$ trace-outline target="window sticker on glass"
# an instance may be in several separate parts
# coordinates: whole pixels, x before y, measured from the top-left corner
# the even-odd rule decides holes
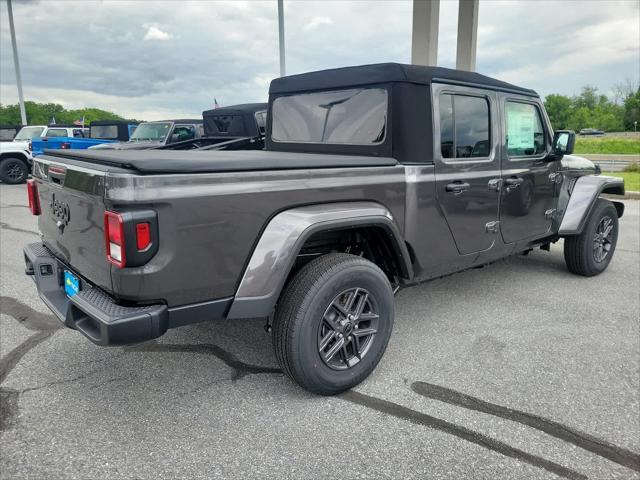
[[[507,102],[506,107],[507,139],[508,152],[510,156],[536,155],[544,152],[544,131],[537,110],[533,105],[513,102]]]

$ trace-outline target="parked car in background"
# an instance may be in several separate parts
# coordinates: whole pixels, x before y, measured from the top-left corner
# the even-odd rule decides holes
[[[252,103],[248,104],[242,104],[208,110],[203,112],[204,131],[204,135],[208,137],[213,137],[217,136],[224,137],[257,136],[264,136],[266,127],[267,103]]]
[[[605,135],[605,132],[601,130],[590,128],[584,128],[586,129],[582,129],[579,131],[579,135],[584,136],[601,136]]]
[[[250,104],[241,104],[208,110],[203,112],[204,136],[154,148],[166,150],[213,149],[223,150],[258,150],[264,148],[264,140],[268,103],[252,103]]]
[[[82,137],[88,133],[88,129],[72,125],[50,124],[52,125],[41,125],[23,126],[11,142],[0,142],[0,180],[6,183],[15,184],[24,182],[27,178],[31,168],[33,157],[31,151],[32,146],[31,144],[34,139],[38,139],[62,137]]]
[[[18,184],[26,181],[32,166],[33,158],[31,153],[28,149],[28,143],[22,142],[0,142],[0,181],[9,184]]]
[[[614,254],[624,203],[604,198],[600,194],[624,194],[623,179],[598,175],[594,163],[572,154],[576,133],[553,130],[537,92],[471,72],[413,65],[381,64],[328,70],[279,78],[271,81],[265,151],[55,151],[36,158],[28,190],[32,215],[37,215],[42,239],[23,248],[27,274],[33,276],[41,299],[63,323],[99,345],[138,343],[161,336],[170,328],[215,319],[265,318],[282,371],[309,391],[327,395],[345,391],[365,379],[382,358],[393,329],[395,290],[537,248],[545,250],[562,238],[567,269],[578,275],[593,276],[605,271]],[[545,302],[562,302],[562,281],[551,292],[530,292]],[[153,126],[164,140],[173,126]],[[513,292],[494,292],[496,305]],[[139,127],[147,139],[155,130]]]
[[[166,120],[140,123],[135,129],[128,142],[104,143],[100,145],[89,147],[92,150],[98,149],[103,150],[137,150],[148,149],[202,137],[203,135],[203,123],[202,119],[179,119],[175,120]]]
[[[84,136],[88,131],[88,129],[70,125],[50,124],[52,125],[37,125],[23,126],[13,139],[12,143],[19,144],[20,148],[29,149],[30,145],[29,144],[34,138],[51,137],[65,137]]]
[[[106,121],[96,121],[91,123],[87,131],[83,131],[81,136],[74,131],[74,137],[62,136],[50,136],[34,138],[31,143],[31,151],[34,156],[42,154],[45,149],[86,149],[92,146],[107,143],[111,143],[121,141],[128,141],[132,132],[133,132],[139,123],[127,121],[117,121],[110,120]]]
[[[0,142],[12,141],[22,127],[22,125],[0,125]]]

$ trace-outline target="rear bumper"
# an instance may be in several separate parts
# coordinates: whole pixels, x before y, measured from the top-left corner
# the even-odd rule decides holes
[[[23,251],[26,265],[26,274],[33,277],[40,297],[52,311],[67,327],[78,330],[94,343],[101,345],[121,345],[141,342],[162,336],[169,328],[224,317],[231,303],[231,298],[171,308],[164,304],[141,306],[119,306],[113,298],[83,279],[81,291],[71,297],[66,295],[63,283],[63,270],[74,271],[57,259],[43,244],[35,243],[26,246]]]

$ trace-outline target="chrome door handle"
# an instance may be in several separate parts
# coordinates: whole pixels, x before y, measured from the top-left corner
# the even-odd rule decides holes
[[[524,179],[519,177],[513,177],[505,179],[506,189],[507,192],[510,192],[514,190],[520,186],[524,181]]]
[[[468,183],[459,182],[455,182],[453,183],[447,184],[445,188],[446,192],[453,193],[454,195],[458,195],[462,193],[470,188],[470,184]]]
[[[551,183],[561,183],[562,181],[562,174],[559,172],[549,173],[549,179]]]
[[[502,179],[492,179],[488,181],[488,189],[494,191],[500,191],[500,190],[502,183]]]

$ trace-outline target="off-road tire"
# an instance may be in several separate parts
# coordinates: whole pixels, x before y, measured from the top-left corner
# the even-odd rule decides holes
[[[14,157],[8,157],[0,160],[0,181],[7,184],[18,184],[23,183],[27,180],[29,172],[29,167],[22,159]]]
[[[616,209],[610,201],[603,199],[598,199],[581,234],[566,237],[564,241],[564,255],[567,268],[573,273],[584,276],[594,276],[603,272],[607,267],[613,256],[617,242],[618,232],[618,217]],[[596,245],[599,226],[607,218],[611,220],[612,227],[608,241],[609,249],[605,257],[599,261],[597,260]]]
[[[276,356],[285,373],[303,388],[313,393],[324,395],[338,394],[360,383],[374,370],[385,351],[392,330],[394,315],[394,295],[389,280],[379,267],[366,259],[350,254],[337,253],[324,255],[310,262],[295,274],[284,290],[277,305],[272,331],[272,338]],[[326,329],[325,317],[334,301],[343,292],[355,291],[354,297],[364,290],[377,310],[377,333],[372,337],[368,350],[357,363],[342,370],[337,370],[329,365],[321,356],[319,348],[322,329]],[[344,351],[346,364],[350,363],[347,357],[348,347]],[[376,316],[371,308],[369,316]]]

